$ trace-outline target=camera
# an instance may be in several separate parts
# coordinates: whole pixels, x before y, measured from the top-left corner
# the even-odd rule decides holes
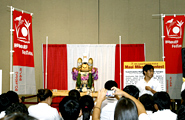
[[[109,97],[114,97],[113,93],[115,92],[112,90],[107,90],[106,96]]]

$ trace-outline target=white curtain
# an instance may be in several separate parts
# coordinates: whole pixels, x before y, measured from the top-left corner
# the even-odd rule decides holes
[[[67,44],[67,54],[68,72],[68,90],[74,89],[76,86],[76,80],[75,82],[72,78],[72,69],[73,67],[77,67],[77,59],[79,58],[83,58],[83,53],[87,53],[88,57],[89,58],[93,58],[93,66],[97,68],[98,68],[98,80],[95,80],[94,83],[95,91],[97,91],[103,88],[106,81],[109,80],[114,80],[115,64],[115,48],[116,44]]]

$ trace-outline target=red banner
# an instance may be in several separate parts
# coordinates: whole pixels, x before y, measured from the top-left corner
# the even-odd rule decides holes
[[[166,63],[166,73],[169,74],[173,74],[182,73],[182,57],[181,52],[183,39],[184,27],[184,16],[168,16],[164,17],[164,51],[164,60]]]
[[[34,60],[33,47],[32,30],[32,16],[30,14],[24,13],[14,10],[13,14],[13,18],[14,38],[14,42],[13,46],[14,48],[13,61],[13,65],[16,66],[21,66],[34,67]]]
[[[14,10],[13,13],[13,27],[14,31],[13,33],[14,37],[13,47],[14,51],[13,56],[13,73],[14,71],[13,80],[13,90],[17,92],[19,94],[36,94],[35,75],[34,60],[33,47],[32,28],[32,16],[29,14]]]

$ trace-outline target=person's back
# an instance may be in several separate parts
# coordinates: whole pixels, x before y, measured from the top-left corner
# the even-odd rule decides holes
[[[57,109],[50,106],[52,101],[52,92],[48,89],[39,89],[38,92],[37,97],[38,97],[40,102],[38,104],[30,106],[28,109],[29,115],[34,117],[38,119],[47,120],[60,120],[60,117],[58,113]]]
[[[74,97],[70,96],[66,96],[66,98],[65,96],[59,104],[59,113],[61,117],[65,120],[77,120],[77,119],[80,115],[81,114],[80,111],[80,105],[78,100]]]
[[[77,119],[80,120],[91,120],[92,119],[91,116],[91,112],[94,106],[94,102],[92,97],[88,95],[85,95],[81,97],[80,102],[80,107],[82,110],[82,114],[81,119]]]
[[[150,114],[150,119],[153,120],[176,120],[177,116],[177,115],[170,110],[170,97],[168,93],[166,92],[156,92],[153,97],[154,102],[154,106],[157,111],[155,112],[151,115]]]
[[[100,119],[103,120],[114,120],[114,113],[115,107],[117,103],[118,99],[117,101],[116,95],[115,97],[108,97],[102,102],[101,109]],[[112,87],[117,87],[117,83],[115,81],[111,80],[110,80],[105,83],[104,88],[108,90],[111,90]]]

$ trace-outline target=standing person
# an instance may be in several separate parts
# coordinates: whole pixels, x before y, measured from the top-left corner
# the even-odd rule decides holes
[[[38,119],[47,120],[60,120],[60,117],[58,113],[57,109],[54,108],[50,106],[52,102],[52,92],[48,89],[39,89],[38,92],[37,96],[39,100],[39,103],[35,105],[30,106],[28,109],[29,115],[34,117]]]
[[[148,94],[152,95],[156,93],[157,91],[161,91],[161,87],[159,82],[158,81],[153,79],[154,69],[155,68],[151,65],[146,64],[143,68],[143,70],[144,80],[140,80],[139,83],[138,81],[136,85],[140,91],[139,96],[139,97],[144,94]]]

